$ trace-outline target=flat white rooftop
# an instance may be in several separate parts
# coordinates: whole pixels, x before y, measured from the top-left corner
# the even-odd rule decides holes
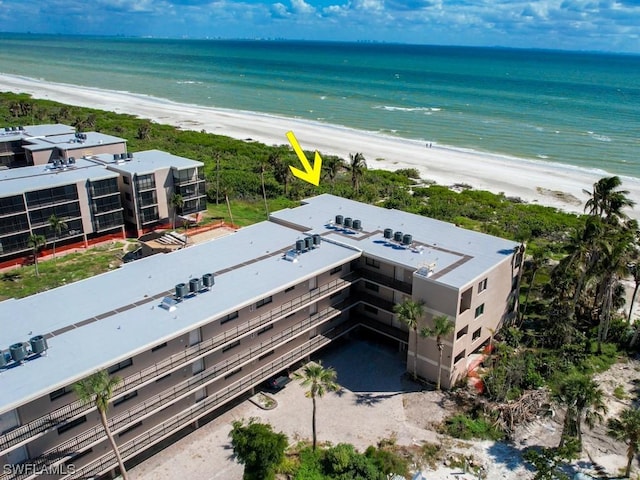
[[[33,137],[44,137],[48,136],[74,134],[76,128],[62,124],[45,124],[43,125],[37,125],[23,126],[21,130],[17,127],[0,127],[0,142],[19,140],[24,138]]]
[[[333,267],[359,257],[359,251],[325,242],[318,248],[300,255],[295,263],[284,259],[283,254],[294,246],[295,241],[304,237],[300,232],[268,221],[243,229],[231,235],[170,253],[157,255],[127,264],[118,269],[92,278],[21,299],[10,299],[0,303],[0,348],[6,350],[14,343],[27,341],[34,335],[48,335],[49,349],[47,355],[5,370],[0,370],[0,414],[87,376],[94,372],[149,349],[153,346],[183,334]],[[159,306],[164,296],[173,294],[176,284],[201,276],[206,273],[215,273],[215,284],[211,290],[181,302],[173,313]]]
[[[179,170],[205,166],[202,162],[197,161],[158,150],[147,150],[133,153],[131,158],[115,160],[112,155],[106,154],[94,155],[90,157],[99,162],[109,166],[109,169],[115,171],[131,175],[136,174],[148,174],[163,169],[174,168]]]
[[[59,186],[73,184],[79,181],[90,180],[97,180],[118,177],[117,172],[111,172],[99,164],[83,159],[79,159],[74,162],[76,163],[54,168],[52,164],[15,168],[0,171],[0,197],[22,194],[24,192],[34,191]]]
[[[519,243],[457,227],[452,224],[398,210],[382,208],[327,194],[303,200],[304,206],[271,213],[271,219],[309,233],[318,233],[324,237],[362,250],[367,256],[410,269],[416,270],[424,266],[434,265],[433,275],[428,279],[456,288],[461,288],[474,281],[488,269],[509,258]],[[386,240],[383,233],[386,228],[412,235],[412,247],[404,246],[400,243]],[[346,229],[334,223],[336,215],[361,220],[362,230]]]
[[[85,132],[83,138],[76,137],[76,134],[65,134],[50,136],[24,139],[30,143],[23,146],[25,150],[35,151],[48,150],[53,148],[57,148],[63,150],[73,150],[93,147],[103,145],[126,143],[126,140],[121,138],[97,132]]]

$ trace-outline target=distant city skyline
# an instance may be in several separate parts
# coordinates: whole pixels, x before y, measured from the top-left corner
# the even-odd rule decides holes
[[[488,1],[484,0],[280,0],[97,0],[90,2],[75,0],[0,0],[0,20],[8,31],[19,33],[143,36],[169,38],[213,38],[236,39],[275,38],[281,39],[388,42],[445,45],[489,46],[640,53],[640,0],[536,0],[532,1],[510,0]]]

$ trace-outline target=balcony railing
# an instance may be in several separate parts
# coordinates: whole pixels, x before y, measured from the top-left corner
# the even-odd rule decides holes
[[[289,352],[278,359],[246,376],[212,396],[208,397],[148,431],[124,444],[119,449],[123,459],[129,458],[174,433],[179,429],[205,415],[215,408],[240,395],[261,381],[291,365],[326,345],[355,326],[349,323],[326,334],[315,337],[305,344]],[[104,456],[77,470],[73,474],[66,477],[70,480],[80,479],[102,474],[116,465],[115,455],[111,452]]]
[[[212,383],[236,368],[247,365],[264,353],[339,315],[342,311],[329,306],[321,312],[315,314],[298,324],[284,330],[256,348],[245,350],[235,358],[221,362],[160,393],[109,419],[110,430],[114,433],[126,429],[128,425],[146,418],[193,393],[197,390]],[[57,463],[68,459],[83,449],[102,441],[106,435],[101,425],[97,425],[65,442],[45,452],[41,456],[28,460],[29,464],[36,466],[36,470],[43,470],[49,461]],[[29,475],[16,478],[25,478]]]
[[[404,281],[397,280],[389,276],[367,269],[357,268],[355,271],[357,272],[368,280],[379,284],[402,292],[410,296],[412,292],[412,284]]]
[[[353,273],[345,277],[336,279],[316,289],[278,307],[209,339],[203,341],[123,379],[114,392],[114,399],[130,390],[151,382],[155,379],[209,354],[214,350],[251,333],[251,331],[273,322],[286,315],[307,305],[310,301],[346,288],[357,278]],[[26,443],[36,435],[43,434],[54,427],[85,412],[90,409],[80,401],[76,401],[15,429],[0,436],[0,455],[11,447]]]

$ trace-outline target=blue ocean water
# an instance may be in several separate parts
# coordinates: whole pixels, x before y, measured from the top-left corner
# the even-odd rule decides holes
[[[140,93],[184,103],[252,111],[319,121],[383,134],[433,142],[442,145],[540,161],[561,163],[640,178],[640,56],[592,53],[486,48],[282,41],[175,40],[135,38],[55,36],[0,34],[0,71],[52,81]]]

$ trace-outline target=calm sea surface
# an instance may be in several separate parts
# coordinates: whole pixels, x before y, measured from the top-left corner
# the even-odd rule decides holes
[[[175,40],[49,36],[0,34],[0,71],[52,81],[146,94],[179,102],[303,118],[395,136],[418,139],[454,147],[548,162],[556,162],[640,178],[640,56],[505,49],[368,44],[254,41]]]

